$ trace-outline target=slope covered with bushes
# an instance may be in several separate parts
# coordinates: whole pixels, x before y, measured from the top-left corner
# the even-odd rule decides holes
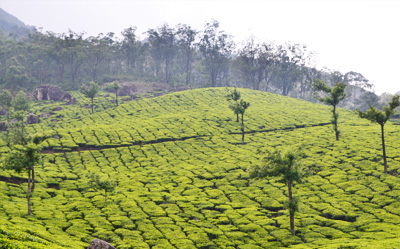
[[[54,111],[56,103],[36,103],[34,109],[36,114],[48,112],[52,115],[29,127],[29,131],[55,135],[46,143],[43,164],[36,169],[37,184],[32,199],[32,216],[26,216],[26,183],[17,180],[28,176],[0,170],[0,224],[10,224],[10,228],[25,234],[20,243],[41,243],[43,247],[54,244],[62,248],[85,248],[94,237],[106,240],[118,248],[263,248],[280,247],[303,248],[389,248],[398,246],[400,226],[400,181],[397,176],[400,169],[397,142],[400,137],[398,126],[388,124],[386,128],[389,174],[383,174],[379,127],[360,119],[352,112],[341,109],[339,120],[342,140],[336,141],[330,124],[331,114],[330,107],[263,92],[240,89],[243,98],[252,104],[245,114],[246,145],[241,144],[240,127],[225,98],[226,89],[214,88],[177,92],[158,97],[125,102],[115,108],[108,97],[97,97],[94,115],[84,106],[88,103],[78,92],[74,94],[80,104]],[[247,168],[258,163],[257,149],[291,145],[301,146],[306,156],[301,162],[310,174],[303,184],[296,185],[294,195],[300,199],[300,209],[295,218],[296,236],[290,236],[288,214],[285,205],[288,189],[274,178],[259,180],[250,179]],[[116,184],[115,190],[104,200],[104,191],[94,189],[90,183],[92,173]],[[1,232],[0,244],[11,239],[12,234]],[[8,150],[3,141],[1,149],[4,153]],[[27,240],[30,235],[38,240]]]

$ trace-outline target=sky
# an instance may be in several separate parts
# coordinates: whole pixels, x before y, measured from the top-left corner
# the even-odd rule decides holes
[[[164,23],[174,26],[179,23],[187,24],[200,31],[203,30],[205,22],[215,19],[220,23],[220,28],[234,37],[238,44],[253,35],[259,42],[274,41],[280,44],[286,42],[303,44],[316,53],[317,68],[325,67],[344,73],[354,71],[362,74],[374,84],[377,95],[386,92],[393,94],[400,91],[398,71],[400,55],[400,34],[399,30],[400,18],[400,1],[338,0],[334,1],[322,0],[274,0],[163,0],[18,0],[0,0],[0,8],[15,16],[26,24],[58,33],[66,32],[70,29],[75,32],[84,32],[89,35],[112,32],[119,34],[125,29],[131,26],[136,26],[138,35],[144,38],[144,32],[151,28],[155,28]]]

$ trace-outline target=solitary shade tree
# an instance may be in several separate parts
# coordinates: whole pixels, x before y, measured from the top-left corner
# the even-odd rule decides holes
[[[104,190],[105,202],[107,201],[107,192],[113,192],[115,188],[115,186],[111,181],[107,180],[101,180],[99,175],[92,175],[90,176],[92,179],[91,183],[92,187],[93,187],[98,190]]]
[[[28,211],[28,215],[31,215],[31,193],[33,189],[30,184],[33,184],[32,178],[32,174],[34,169],[34,166],[40,162],[40,152],[41,148],[37,144],[33,143],[30,143],[24,146],[19,145],[15,145],[12,149],[6,156],[3,164],[5,169],[12,170],[18,173],[24,172],[28,172],[28,189],[27,193]]]
[[[336,137],[336,140],[339,141],[339,136],[340,132],[338,128],[338,116],[339,116],[336,110],[336,108],[340,101],[342,101],[346,96],[345,92],[346,84],[342,82],[336,82],[335,86],[334,87],[330,87],[322,80],[318,79],[314,79],[313,85],[313,89],[317,91],[313,94],[314,98],[315,98],[324,103],[333,107],[332,111],[333,115],[332,124],[333,124]],[[323,97],[319,95],[318,91],[322,91],[327,95]]]
[[[240,100],[239,104],[238,105],[238,111],[241,115],[241,123],[242,139],[242,144],[244,144],[245,129],[244,128],[244,114],[246,110],[250,105],[250,103],[243,100]]]
[[[114,81],[113,82],[107,85],[106,88],[108,90],[114,91],[115,92],[116,106],[118,106],[118,91],[120,88],[120,84],[119,86],[118,82]]]
[[[81,93],[83,93],[86,98],[90,98],[91,99],[91,103],[92,115],[94,112],[94,98],[98,92],[98,84],[94,83],[96,82],[91,81],[88,86],[82,86],[80,89]]]
[[[359,110],[357,110],[359,117],[364,118],[371,121],[371,122],[379,124],[381,127],[381,133],[382,147],[384,163],[384,173],[387,173],[387,168],[388,168],[387,164],[386,153],[385,145],[384,132],[384,126],[385,124],[390,118],[394,113],[396,108],[400,105],[399,96],[395,94],[389,104],[383,108],[383,111],[378,110],[376,107],[370,106],[369,110],[365,112],[363,112]]]
[[[291,234],[295,235],[294,219],[294,215],[297,210],[298,212],[298,204],[297,200],[293,197],[292,188],[295,182],[301,183],[302,177],[299,160],[301,156],[301,153],[295,150],[274,150],[274,151],[267,152],[267,154],[261,158],[261,165],[258,165],[250,169],[250,177],[253,178],[280,177],[279,182],[284,183],[288,186],[288,201],[287,206],[289,210],[290,220],[290,226]]]
[[[237,91],[236,86],[233,91],[229,91],[231,90],[227,89],[228,92],[227,97],[226,95],[228,101],[234,101],[229,106],[230,109],[234,111],[234,113],[237,117],[237,122],[239,122],[239,110],[238,106],[239,104],[238,102],[241,97],[241,95],[239,91]]]

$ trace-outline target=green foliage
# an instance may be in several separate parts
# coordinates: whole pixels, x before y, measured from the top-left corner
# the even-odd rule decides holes
[[[93,103],[94,99],[97,94],[99,90],[98,84],[97,84],[93,81],[91,81],[88,86],[83,86],[80,88],[80,92],[83,93],[86,98],[90,98],[91,99],[91,103],[92,113],[94,113],[94,109]]]
[[[19,111],[23,111],[25,112],[29,110],[30,106],[29,101],[25,95],[26,94],[22,91],[19,91],[17,95],[13,99],[11,104],[14,110],[14,111],[18,112]]]
[[[384,109],[383,111],[379,111],[376,107],[370,106],[370,108],[368,111],[364,112],[357,110],[357,112],[360,118],[363,118],[368,120],[372,122],[373,123],[378,123],[381,127],[382,149],[383,153],[384,165],[384,173],[387,173],[387,168],[388,168],[387,164],[386,151],[384,135],[384,126],[385,124],[395,112],[395,108],[397,108],[400,104],[400,99],[399,101],[400,96],[396,95],[394,96],[393,96],[391,101],[388,105],[383,108]]]
[[[383,108],[383,111],[379,111],[376,107],[370,106],[370,109],[365,112],[364,112],[357,110],[358,115],[362,118],[366,119],[372,122],[373,123],[377,123],[381,125],[384,125],[390,118],[395,112],[395,108],[397,108],[400,104],[400,99],[399,101],[400,96],[396,95],[394,96],[393,96],[391,101],[388,105]]]
[[[12,105],[12,97],[11,93],[7,90],[1,90],[0,95],[0,106],[8,112]]]
[[[313,96],[320,101],[328,105],[331,105],[333,108],[332,112],[333,114],[332,124],[334,125],[334,129],[337,141],[339,140],[339,136],[340,132],[338,128],[338,113],[336,112],[336,108],[340,101],[342,101],[346,96],[345,91],[346,85],[347,87],[346,83],[342,82],[336,82],[334,87],[330,87],[322,80],[318,79],[314,79],[312,86],[316,92],[314,92]],[[319,95],[318,91],[321,91],[328,95],[324,97],[322,97]]]
[[[55,134],[41,144],[44,146],[42,163],[35,165],[38,186],[32,198],[33,210],[31,217],[26,215],[26,173],[0,170],[0,224],[13,224],[15,230],[50,242],[38,248],[86,248],[94,237],[104,239],[118,248],[166,248],[281,248],[287,246],[294,248],[336,248],[350,246],[381,248],[395,248],[399,243],[399,207],[400,182],[396,176],[380,172],[382,158],[376,156],[380,149],[379,131],[369,121],[358,118],[352,111],[341,110],[341,127],[343,138],[333,144],[328,120],[331,115],[329,107],[263,92],[240,89],[242,98],[252,103],[246,111],[246,119],[251,120],[246,126],[248,143],[242,146],[234,146],[238,124],[232,121],[232,111],[227,107],[225,88],[210,88],[171,93],[155,98],[142,98],[135,101],[123,101],[116,109],[107,96],[96,99],[97,110],[93,115],[77,105],[65,106],[59,111],[51,111],[60,104],[47,102],[37,102],[32,105],[32,113],[39,114],[45,112],[54,113],[52,117],[41,119],[41,123],[25,126],[28,133]],[[296,236],[291,236],[289,228],[288,187],[276,176],[257,181],[250,179],[247,167],[258,165],[261,154],[255,155],[255,151],[263,147],[271,151],[275,148],[293,147],[302,144],[302,168],[313,173],[294,187],[293,195],[299,200],[295,220]],[[390,152],[391,173],[400,172],[400,150],[396,142],[400,139],[399,127],[387,121],[385,128],[390,137],[387,147]],[[108,180],[118,184],[108,201],[104,202],[104,190],[90,188],[91,174],[98,175],[102,181]],[[71,92],[79,103],[86,104],[91,101],[78,92]],[[0,149],[4,156],[9,150],[4,141],[0,141]],[[34,248],[33,241],[25,241],[26,248]]]
[[[107,192],[113,192],[115,189],[115,184],[109,180],[101,180],[100,176],[98,175],[93,174],[89,177],[91,178],[91,182],[90,182],[92,186],[93,187],[98,190],[104,190],[105,196],[105,201],[107,201]]]

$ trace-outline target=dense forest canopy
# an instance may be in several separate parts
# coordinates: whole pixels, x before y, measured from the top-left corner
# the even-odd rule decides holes
[[[233,37],[221,29],[218,21],[212,20],[204,24],[204,30],[197,30],[186,24],[179,24],[173,27],[165,23],[144,33],[141,39],[137,33],[137,28],[133,26],[126,28],[120,35],[110,32],[105,34],[101,33],[96,36],[90,36],[70,30],[64,33],[45,32],[39,29],[34,29],[25,36],[9,35],[5,32],[0,34],[0,86],[8,89],[14,94],[20,90],[33,90],[36,86],[50,84],[60,86],[67,90],[76,90],[91,81],[101,84],[116,81],[125,82],[134,81],[166,83],[174,88],[184,85],[194,88],[202,87],[235,86],[266,91],[313,101],[311,83],[314,78],[321,78],[331,86],[340,80],[356,88],[349,88],[348,96],[355,95],[355,100],[350,98],[345,107],[367,109],[369,104],[378,105],[379,98],[371,91],[373,87],[362,74],[355,72],[342,73],[328,69],[318,70],[315,66],[315,52],[309,51],[308,46],[289,42],[280,45],[270,41],[258,42],[254,36],[239,44],[235,43]]]

